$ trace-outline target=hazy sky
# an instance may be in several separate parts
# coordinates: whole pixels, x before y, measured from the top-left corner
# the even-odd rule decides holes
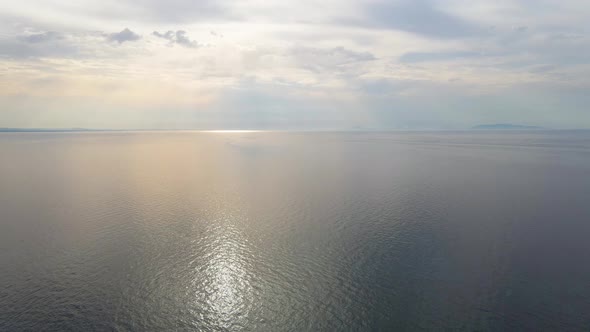
[[[560,128],[590,128],[590,0],[392,0],[388,1],[312,0],[286,1],[252,0],[231,1],[191,0],[0,0],[0,127],[175,128],[229,129],[248,128],[275,129],[414,128],[464,128],[479,124],[505,122]]]

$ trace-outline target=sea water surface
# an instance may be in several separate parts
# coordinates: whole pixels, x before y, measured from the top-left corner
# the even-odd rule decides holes
[[[10,133],[0,133],[0,331],[360,331],[364,330],[541,331],[590,331],[590,131],[485,132],[393,132],[389,133],[167,132]]]

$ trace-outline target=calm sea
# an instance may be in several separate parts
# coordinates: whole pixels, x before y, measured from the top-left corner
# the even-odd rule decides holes
[[[308,133],[247,132],[235,133],[203,132],[0,133],[0,331],[346,331],[374,330],[531,331],[590,331],[590,131],[484,132]]]

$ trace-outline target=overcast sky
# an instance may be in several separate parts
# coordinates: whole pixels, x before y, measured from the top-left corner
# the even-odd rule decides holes
[[[206,0],[76,0],[0,0],[0,127],[175,128],[216,129],[338,129],[361,128],[388,129],[458,129],[486,123],[513,123],[558,128],[590,128],[590,0],[401,0],[379,1],[326,0],[273,1],[267,0],[216,1]]]

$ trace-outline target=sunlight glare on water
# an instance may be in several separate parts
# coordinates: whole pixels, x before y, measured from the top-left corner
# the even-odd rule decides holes
[[[210,241],[210,253],[205,264],[205,278],[210,284],[206,286],[207,290],[205,302],[210,309],[216,326],[222,329],[233,329],[245,325],[251,303],[247,300],[253,296],[250,284],[249,267],[249,248],[235,220],[238,216],[230,214],[225,214],[210,224],[208,230]],[[195,277],[201,278],[200,274]]]

